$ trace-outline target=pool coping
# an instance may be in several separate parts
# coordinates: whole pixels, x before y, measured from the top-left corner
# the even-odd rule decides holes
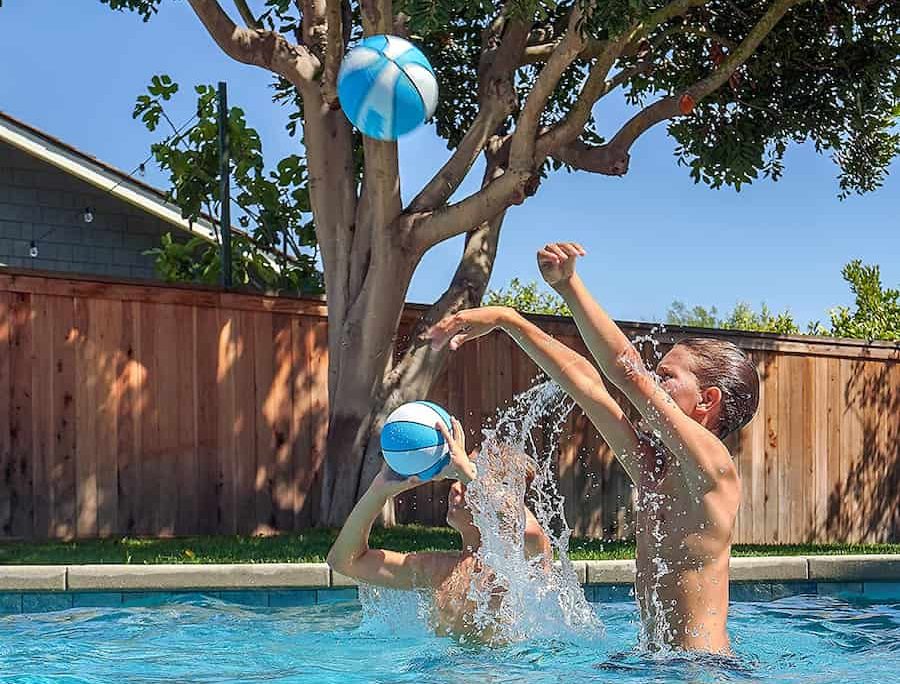
[[[64,565],[0,565],[0,592],[164,591],[201,589],[236,590],[287,588],[308,589],[339,589],[357,586],[354,580],[333,571],[325,563],[261,563],[257,564],[175,564],[131,565],[108,564]],[[774,557],[733,557],[730,564],[731,582],[831,582],[900,581],[900,554],[881,555],[788,556]],[[581,584],[589,586],[626,585],[634,582],[635,566],[634,560],[611,560],[607,561],[572,561]]]

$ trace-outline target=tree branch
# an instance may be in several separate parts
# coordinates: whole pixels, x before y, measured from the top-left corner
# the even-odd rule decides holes
[[[594,104],[620,84],[607,80],[607,75],[617,59],[624,54],[628,46],[635,45],[656,27],[672,19],[685,13],[694,7],[704,4],[707,0],[674,0],[649,16],[642,22],[637,22],[616,38],[594,47],[600,49],[597,60],[591,68],[587,79],[575,103],[564,119],[541,136],[536,145],[536,159],[542,160],[554,150],[566,145],[580,136],[591,115]]]
[[[545,62],[557,47],[560,41],[526,46],[521,63],[521,65],[531,64]],[[602,41],[594,39],[585,39],[585,43],[584,47],[579,54],[577,58],[587,60],[594,59],[600,55],[605,48],[608,41]]]
[[[593,105],[602,97],[615,87],[612,82],[605,79],[624,48],[634,38],[634,30],[613,41],[608,42],[603,51],[591,68],[587,79],[575,103],[563,119],[549,130],[541,135],[536,145],[536,158],[542,160],[554,149],[580,136],[591,115]]]
[[[610,142],[604,145],[614,157],[627,158],[630,148],[640,135],[657,123],[681,114],[682,103],[688,98],[690,103],[696,103],[716,90],[726,82],[735,70],[752,56],[759,45],[787,12],[795,6],[802,4],[809,0],[777,0],[769,8],[765,14],[735,50],[729,53],[720,65],[707,77],[697,82],[680,94],[668,96],[643,109],[631,118],[616,134]]]
[[[584,43],[577,25],[582,16],[580,5],[576,5],[571,12],[565,35],[553,52],[540,72],[531,90],[519,115],[510,145],[509,169],[529,171],[534,168],[534,149],[540,117],[561,76],[584,48]]]
[[[528,35],[529,26],[521,20],[510,20],[504,24],[502,38],[498,47],[492,48],[488,44],[492,40],[488,34],[484,38],[485,45],[479,69],[479,108],[478,113],[454,152],[441,168],[412,201],[406,211],[410,213],[432,210],[446,202],[467,175],[472,165],[497,127],[514,108],[516,100],[512,80],[514,72]]]
[[[240,15],[248,28],[261,30],[263,27],[254,16],[246,2],[246,0],[234,0],[234,3]]]
[[[386,394],[384,400],[389,406],[393,402],[402,403],[407,393],[415,394],[430,386],[446,357],[447,348],[434,351],[428,343],[419,339],[422,332],[441,319],[462,309],[475,307],[480,304],[490,278],[497,252],[500,230],[505,214],[505,210],[468,232],[462,256],[449,286],[441,296],[417,322],[410,334],[410,345],[400,362],[386,373],[383,384]],[[482,187],[503,174],[492,154],[486,154],[488,161],[483,178]]]
[[[284,77],[299,88],[305,87],[311,82],[319,61],[304,47],[292,45],[277,32],[243,28],[238,27],[227,15],[216,0],[189,0],[191,6],[213,39],[226,54],[239,62],[267,69]]]
[[[576,169],[605,175],[618,176],[624,175],[628,170],[628,158],[623,159],[615,157],[612,149],[605,145],[590,145],[580,140],[574,140],[558,148],[551,153],[554,158]]]
[[[325,47],[325,60],[322,85],[324,98],[327,104],[336,109],[339,105],[337,94],[337,76],[344,53],[345,46],[343,37],[342,22],[342,0],[326,0],[327,41]]]
[[[387,34],[391,33],[393,22],[393,5],[392,0],[360,0],[361,10],[364,33],[366,36],[378,34]]]
[[[408,234],[413,244],[412,248],[418,253],[422,253],[434,245],[447,239],[466,232],[497,215],[513,204],[519,204],[536,189],[536,178],[531,171],[519,169],[508,169],[504,173],[478,191],[461,201],[432,211],[405,217],[409,223]]]

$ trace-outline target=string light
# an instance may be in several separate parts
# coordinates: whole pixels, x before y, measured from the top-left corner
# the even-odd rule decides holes
[[[123,177],[105,192],[111,193],[128,178],[132,178],[137,174],[143,177],[146,171],[146,164],[153,158],[154,154],[152,152],[148,157],[139,164],[128,174]],[[39,250],[38,243],[57,229],[54,228],[44,233],[39,239],[30,241],[29,252],[29,256],[33,259],[38,258],[39,254]],[[165,139],[164,144],[166,144],[181,134],[187,126],[194,122],[200,116],[201,112],[199,111],[193,115],[179,127],[175,131],[172,135]],[[81,217],[86,224],[92,223],[95,217],[94,209],[88,205],[82,212]]]

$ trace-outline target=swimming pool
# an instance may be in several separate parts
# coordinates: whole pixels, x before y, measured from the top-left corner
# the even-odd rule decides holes
[[[634,653],[637,634],[635,605],[627,600],[593,604],[606,626],[606,635],[590,640],[522,643],[495,649],[462,645],[447,639],[430,636],[406,619],[364,620],[358,600],[285,608],[243,606],[199,595],[179,597],[166,605],[82,608],[52,612],[13,614],[0,617],[0,681],[24,684],[51,682],[239,682],[396,683],[607,682],[639,683],[760,681],[877,684],[897,681],[900,670],[900,600],[869,601],[803,594],[772,601],[733,603],[730,626],[736,654],[733,660],[650,658]]]

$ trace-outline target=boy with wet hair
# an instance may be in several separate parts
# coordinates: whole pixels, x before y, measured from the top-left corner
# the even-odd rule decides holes
[[[478,606],[469,596],[471,583],[481,570],[477,553],[481,544],[481,535],[466,499],[467,487],[478,474],[476,467],[477,450],[467,454],[463,429],[458,419],[452,418],[452,433],[440,421],[436,426],[449,446],[450,461],[434,480],[453,479],[448,495],[447,524],[461,535],[461,551],[405,553],[368,547],[371,528],[387,500],[424,483],[415,476],[405,478],[394,472],[385,464],[351,512],[327,556],[327,562],[333,570],[370,585],[403,590],[421,590],[431,595],[433,612],[431,617],[436,633],[489,642],[495,637],[491,630],[479,627],[473,617]],[[553,560],[550,539],[523,501],[500,501],[501,511],[524,524],[524,529],[511,524],[508,532],[520,535],[524,556],[546,566]],[[498,445],[510,461],[523,460],[524,455],[504,445]],[[502,477],[502,473],[482,473],[481,477]],[[534,474],[523,467],[526,482]]]
[[[661,360],[653,373],[647,370],[638,351],[588,292],[575,271],[575,261],[587,253],[576,243],[551,243],[538,251],[538,265],[544,280],[561,295],[569,307],[583,339],[602,372],[584,357],[548,335],[515,311],[505,307],[484,307],[462,311],[439,322],[425,334],[436,348],[449,343],[451,350],[496,328],[502,329],[579,404],[618,458],[637,489],[635,591],[640,610],[642,646],[649,649],[675,648],[720,653],[730,652],[727,630],[729,563],[732,535],[742,489],[737,472],[723,439],[749,422],[758,406],[759,376],[753,364],[737,346],[716,339],[694,338],[677,343]],[[604,377],[620,389],[641,416],[634,425],[606,389]]]

